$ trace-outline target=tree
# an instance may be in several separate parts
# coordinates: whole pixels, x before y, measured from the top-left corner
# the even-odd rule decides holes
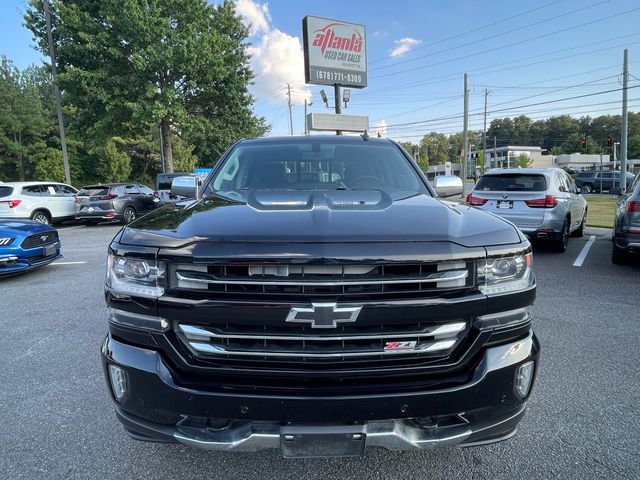
[[[423,155],[427,158],[429,163],[433,165],[442,164],[448,160],[448,140],[446,135],[436,132],[431,132],[425,135],[424,135],[420,142],[420,148]]]
[[[513,167],[526,168],[530,166],[532,162],[531,158],[525,153],[520,153],[513,162]]]
[[[253,77],[248,61],[247,29],[235,14],[234,5],[228,1],[216,6],[200,0],[57,0],[51,3],[52,19],[59,66],[59,79],[65,102],[78,110],[74,125],[89,137],[100,139],[118,137],[136,138],[161,128],[167,172],[173,171],[173,150],[179,138],[186,136],[188,144],[205,143],[197,148],[206,155],[218,154],[234,141],[243,136],[263,134],[268,130],[263,118],[256,118],[251,111],[253,99],[247,89]],[[41,6],[43,0],[32,0],[24,18],[44,53],[47,45]]]

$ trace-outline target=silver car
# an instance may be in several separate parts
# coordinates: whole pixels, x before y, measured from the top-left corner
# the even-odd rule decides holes
[[[512,169],[493,169],[484,174],[466,198],[467,203],[500,216],[513,223],[524,233],[532,239],[538,239],[550,242],[555,251],[565,252],[569,235],[582,236],[587,216],[587,203],[572,179],[564,170],[556,168],[537,169],[533,168],[516,168]]]

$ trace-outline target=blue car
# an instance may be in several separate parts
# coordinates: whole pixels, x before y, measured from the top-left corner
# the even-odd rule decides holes
[[[62,257],[60,243],[56,229],[47,224],[29,220],[0,219],[0,277],[19,273],[49,264],[53,261]]]

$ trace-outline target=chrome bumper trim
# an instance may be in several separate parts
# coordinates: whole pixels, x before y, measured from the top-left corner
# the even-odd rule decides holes
[[[187,446],[214,451],[230,451],[245,452],[280,448],[283,440],[290,436],[309,434],[350,434],[357,438],[364,435],[366,439],[366,447],[381,447],[390,450],[419,450],[458,446],[473,446],[474,442],[464,443],[471,435],[501,426],[514,420],[523,415],[526,408],[526,403],[515,413],[494,423],[476,429],[468,425],[450,428],[420,428],[408,420],[373,421],[362,425],[340,426],[298,426],[292,427],[269,423],[234,422],[227,428],[208,434],[206,438],[177,431],[173,437],[179,442]],[[479,445],[504,440],[513,434],[508,435],[484,442],[478,442]]]
[[[195,432],[191,435],[180,430],[174,433],[175,440],[185,445],[208,450],[231,451],[253,451],[272,448],[280,448],[283,436],[310,433],[317,434],[320,427],[326,434],[334,433],[360,435],[366,435],[366,446],[375,446],[395,450],[415,450],[454,446],[473,446],[474,442],[464,443],[473,434],[494,428],[511,421],[524,414],[526,403],[516,413],[491,424],[476,428],[471,424],[445,429],[423,429],[406,420],[396,420],[374,421],[361,425],[343,426],[310,427],[301,426],[291,427],[273,423],[242,421],[234,421],[225,428],[214,432],[210,431],[204,436]],[[533,332],[528,337],[520,341],[487,349],[484,359],[484,366],[480,380],[489,373],[524,361],[531,355],[533,348]],[[484,443],[507,439],[507,435]]]

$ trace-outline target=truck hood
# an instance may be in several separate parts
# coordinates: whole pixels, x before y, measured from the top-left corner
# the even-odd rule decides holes
[[[327,243],[352,242],[451,242],[468,247],[514,244],[523,240],[515,226],[498,217],[469,206],[452,204],[425,194],[415,194],[393,201],[385,192],[368,190],[348,191],[314,192],[287,191],[279,192],[262,191],[251,193],[243,201],[211,196],[197,201],[183,202],[160,208],[134,222],[122,231],[118,242],[124,245],[134,245],[175,248],[197,241],[293,243],[300,242]]]

